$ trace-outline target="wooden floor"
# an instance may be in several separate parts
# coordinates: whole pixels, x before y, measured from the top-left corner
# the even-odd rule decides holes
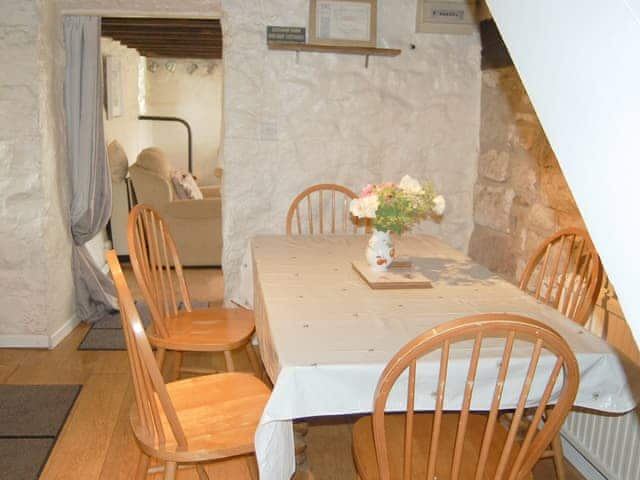
[[[77,347],[88,329],[87,325],[80,325],[53,351],[0,349],[0,384],[82,384],[83,388],[40,479],[53,480],[127,480],[133,477],[138,454],[138,450],[129,428],[128,412],[134,398],[125,352],[91,351],[78,351]],[[309,464],[316,480],[354,480],[356,476],[351,457],[350,434],[352,421],[348,418],[313,420],[307,437]],[[195,300],[217,302],[222,301],[223,287],[221,271],[217,269],[188,269],[186,275]],[[236,480],[255,475],[255,463],[250,459],[242,458],[214,464],[207,467],[212,480]],[[185,364],[210,365],[223,369],[223,358],[210,355],[186,355]],[[551,480],[555,478],[549,459],[536,467],[535,480]],[[233,357],[239,370],[252,371],[243,351]],[[184,480],[198,478],[192,468],[179,471],[178,478]],[[127,277],[135,296],[140,296],[130,271],[126,271]],[[582,480],[581,476],[569,466],[568,480]],[[168,372],[172,362],[169,356],[166,367]],[[162,478],[157,474],[148,478]]]

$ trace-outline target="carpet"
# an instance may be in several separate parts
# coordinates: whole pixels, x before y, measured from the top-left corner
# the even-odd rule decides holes
[[[0,479],[37,480],[44,466],[81,389],[81,385],[0,385]]]
[[[118,351],[127,349],[120,317],[120,313],[116,311],[108,314],[97,322],[93,324],[78,347],[79,350]],[[135,304],[145,329],[151,324],[151,314],[149,309],[145,302],[137,300]],[[209,306],[208,302],[191,302],[194,309],[206,308]],[[179,309],[182,310],[182,305]]]

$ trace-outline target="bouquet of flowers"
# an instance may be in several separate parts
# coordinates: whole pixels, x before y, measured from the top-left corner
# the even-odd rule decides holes
[[[364,187],[359,198],[353,199],[350,204],[350,211],[353,216],[360,218],[367,218],[374,219],[374,228],[378,231],[400,234],[407,229],[429,214],[440,216],[445,212],[445,200],[442,196],[436,194],[431,184],[427,182],[422,183],[406,174],[397,185],[390,182],[375,185],[369,184]]]

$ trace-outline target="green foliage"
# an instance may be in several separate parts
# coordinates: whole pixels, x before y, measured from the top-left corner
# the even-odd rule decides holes
[[[402,190],[395,185],[388,185],[375,189],[380,203],[376,212],[376,216],[374,226],[378,231],[389,231],[400,234],[416,223],[420,220],[425,218],[433,209],[435,193],[430,183],[424,183],[421,193],[412,193]]]

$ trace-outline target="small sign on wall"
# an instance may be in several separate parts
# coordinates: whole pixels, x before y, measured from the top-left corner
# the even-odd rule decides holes
[[[303,27],[291,27],[271,26],[267,26],[267,41],[270,42],[299,43],[306,43],[306,29]]]
[[[464,34],[470,34],[477,30],[476,12],[477,4],[477,0],[450,0],[446,1],[418,0],[417,21],[416,32],[421,33]]]

